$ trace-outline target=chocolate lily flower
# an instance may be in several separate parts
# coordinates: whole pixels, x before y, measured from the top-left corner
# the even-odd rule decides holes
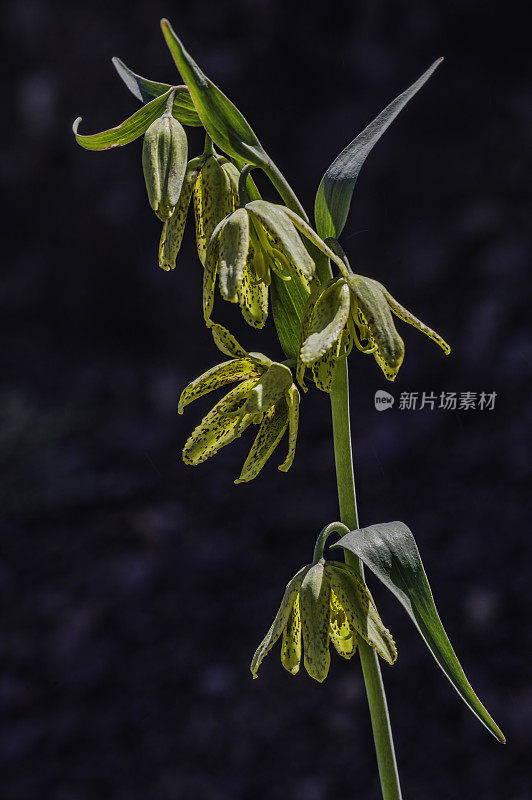
[[[394,380],[403,361],[405,349],[404,344],[395,327],[392,314],[421,331],[441,347],[447,355],[450,351],[449,345],[436,333],[395,300],[385,287],[377,281],[357,274],[351,273],[327,282],[312,293],[307,302],[301,326],[301,344],[297,371],[298,381],[303,382],[305,367],[311,366],[316,384],[325,391],[330,391],[336,360],[340,354],[342,342],[346,344],[348,353],[354,344],[363,352],[372,354],[388,380]]]
[[[204,290],[204,314],[207,321],[210,317],[213,305],[215,281],[218,276],[221,295],[226,300],[240,305],[245,320],[252,326],[259,328],[264,326],[268,311],[268,287],[271,281],[271,270],[275,271],[286,279],[296,276],[307,287],[314,273],[315,265],[288,213],[288,209],[262,200],[255,200],[237,209],[223,220],[215,229],[209,242],[205,265]]]
[[[286,459],[278,468],[282,471],[288,471],[293,461],[297,438],[299,407],[299,392],[293,381],[291,371],[286,365],[274,362],[262,354],[246,352],[229,332],[221,325],[210,323],[211,331],[216,344],[223,353],[230,355],[231,359],[215,366],[189,384],[182,392],[179,403],[179,414],[191,402],[208,393],[229,383],[237,382],[236,386],[215,405],[189,437],[183,451],[183,459],[186,464],[195,465],[201,463],[238,437],[251,423],[260,424],[260,428],[240,474],[235,483],[247,482],[256,477],[279,443],[287,428],[289,433],[288,453]]]
[[[268,632],[254,654],[251,665],[251,671],[255,679],[262,661],[282,634],[281,662],[286,670],[295,675],[299,671],[302,649],[304,649],[304,666],[310,676],[322,683],[327,676],[330,664],[329,645],[331,641],[339,655],[349,660],[356,651],[358,635],[372,646],[382,658],[391,664],[396,660],[397,654],[395,644],[388,630],[384,627],[371,596],[352,568],[341,562],[321,560],[305,566],[289,581],[279,610]]]

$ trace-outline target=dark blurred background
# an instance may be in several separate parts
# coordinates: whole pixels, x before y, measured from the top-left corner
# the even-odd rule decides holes
[[[502,748],[466,709],[432,660],[399,604],[369,578],[382,615],[399,644],[399,659],[393,668],[383,665],[405,798],[531,799],[529,766],[532,717],[528,492],[532,342],[529,328],[530,181],[532,114],[529,27],[514,3],[344,2],[293,4],[276,0],[83,3],[6,0],[3,5],[5,142],[0,163],[5,196],[1,304],[1,493],[0,624],[1,797],[7,800],[247,800],[328,800],[339,797],[379,798],[376,766],[359,665],[335,658],[326,684],[317,685],[303,672],[295,679],[280,668],[278,647],[265,659],[259,680],[252,682],[248,663],[276,610],[286,581],[310,557],[319,528],[337,516],[328,398],[315,390],[304,397],[296,462],[287,476],[277,471],[281,449],[253,484],[233,486],[251,440],[246,436],[197,469],[185,468],[179,457],[184,440],[211,402],[207,397],[178,417],[175,402],[183,385],[220,359],[201,318],[201,275],[190,218],[177,270],[168,275],[155,266],[160,225],[147,204],[140,162],[140,141],[118,150],[94,154],[76,146],[69,126],[82,113],[82,132],[93,133],[119,123],[139,105],[113,73],[111,55],[154,80],[175,82],[174,67],[159,31],[159,18],[167,15],[200,65],[243,111],[310,211],[321,174],[341,148],[440,54],[447,60],[380,141],[362,171],[342,242],[355,268],[384,282],[399,300],[442,334],[454,347],[450,359],[414,329],[398,324],[408,349],[397,383],[387,384],[372,358],[350,357],[353,432],[362,524],[401,518],[417,537],[444,623],[471,682],[508,737]],[[401,391],[497,392],[494,411],[398,411]],[[218,319],[228,321],[247,347],[281,356],[272,327],[261,335],[242,325],[235,309],[217,304]],[[391,390],[397,405],[384,414],[374,410],[376,389]],[[203,147],[199,131],[189,130],[192,156]]]

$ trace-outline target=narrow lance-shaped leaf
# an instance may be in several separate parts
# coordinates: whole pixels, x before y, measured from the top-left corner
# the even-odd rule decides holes
[[[182,77],[187,85],[203,125],[215,143],[231,157],[243,159],[248,163],[258,166],[269,164],[269,159],[257,137],[244,117],[234,105],[212,82],[202,71],[185,49],[173,30],[168,20],[162,19],[161,26],[166,42]]]
[[[129,68],[118,57],[113,57],[112,62],[118,74],[132,94],[141,102],[146,103],[159,96],[166,93],[172,87],[168,84],[149,80],[135,73]],[[201,126],[202,123],[198,115],[186,86],[177,86],[172,112],[174,117],[179,120],[182,124],[192,126]]]
[[[319,186],[315,202],[315,217],[317,230],[322,238],[332,237],[338,239],[345,225],[355,184],[363,163],[377,141],[408,102],[413,97],[429,78],[443,59],[440,58],[413,84],[386,107],[337,157],[326,171]]]
[[[366,528],[349,532],[331,547],[342,547],[360,558],[398,599],[413,621],[439,666],[471,711],[500,742],[505,743],[505,737],[478,698],[469,683],[456,656],[439,618],[417,546],[409,528],[402,522],[389,522],[370,526]]]
[[[77,142],[86,149],[98,151],[110,149],[128,144],[144,134],[150,125],[164,113],[169,95],[172,87],[168,91],[145,105],[119,125],[103,132],[91,135],[82,135],[77,132],[82,118],[78,116],[73,125],[73,129]]]

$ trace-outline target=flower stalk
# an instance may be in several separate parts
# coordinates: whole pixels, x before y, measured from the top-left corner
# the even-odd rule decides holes
[[[398,656],[395,642],[382,621],[364,579],[363,561],[402,602],[442,670],[479,720],[503,743],[505,738],[468,683],[441,624],[413,535],[402,522],[382,523],[359,529],[351,439],[347,358],[353,347],[365,354],[372,354],[387,380],[394,380],[404,359],[405,346],[394,325],[392,314],[424,333],[449,354],[449,344],[405,308],[377,280],[353,273],[338,240],[345,224],[356,179],[367,154],[400,111],[432,74],[439,60],[393,102],[335,159],[321,180],[316,196],[314,228],[297,196],[239,110],[203,72],[183,46],[167,20],[161,20],[163,35],[186,86],[174,86],[146,80],[115,59],[115,66],[128,87],[146,105],[119,126],[89,137],[78,134],[79,117],[73,127],[78,144],[95,151],[125,145],[144,134],[143,164],[150,205],[163,223],[159,249],[159,267],[168,272],[174,270],[191,201],[194,209],[197,254],[203,270],[203,317],[218,349],[228,358],[192,380],[180,395],[178,411],[215,390],[236,383],[196,425],[183,448],[183,461],[197,466],[240,437],[248,427],[259,427],[236,484],[254,481],[287,432],[288,452],[278,470],[288,472],[294,459],[299,423],[300,394],[296,383],[307,393],[305,379],[311,378],[316,388],[330,395],[337,490],[341,521],[326,525],[317,538],[312,559],[288,582],[278,613],[251,661],[253,678],[265,657],[281,637],[281,664],[291,675],[298,674],[301,661],[310,676],[321,683],[329,675],[331,642],[338,656],[351,660],[358,647],[370,713],[383,800],[402,800],[387,703],[377,654],[392,665]],[[257,330],[265,327],[270,305],[285,361],[244,349],[229,330],[212,319],[216,285],[222,300],[238,305],[246,323]],[[263,200],[249,173],[261,168],[285,205]],[[185,124],[205,128],[204,153],[189,160]],[[332,532],[342,537],[333,547],[343,548],[345,562],[326,560],[324,550]]]
[[[359,652],[370,713],[383,800],[401,800],[401,791],[392,733],[385,691],[378,659],[373,648],[361,640],[359,644]],[[352,453],[350,426],[348,373],[347,360],[338,361],[330,396],[333,428],[334,450],[338,495],[341,521],[352,531],[359,528]],[[346,562],[364,579],[363,567],[359,559],[352,554],[346,553]]]

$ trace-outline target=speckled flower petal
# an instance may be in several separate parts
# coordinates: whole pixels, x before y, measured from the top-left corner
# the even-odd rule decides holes
[[[288,425],[288,409],[286,399],[282,398],[275,407],[266,411],[257,436],[243,466],[241,474],[235,483],[249,482],[256,477],[277,446]]]
[[[185,406],[208,393],[229,383],[251,378],[259,378],[263,370],[248,358],[240,358],[218,364],[188,384],[181,394],[177,411],[182,414]]]
[[[250,415],[241,420],[237,414],[255,382],[254,378],[242,382],[221,399],[208,413],[186,442],[183,452],[183,459],[186,464],[197,465],[213,455],[220,449],[235,439],[253,421]]]
[[[241,208],[233,212],[226,220],[220,233],[219,248],[219,286],[222,297],[227,301],[237,303],[238,295],[242,280],[244,269],[250,258],[250,242],[249,219],[247,211]]]
[[[339,655],[348,660],[354,655],[357,645],[357,637],[356,633],[350,626],[345,612],[332,588],[331,590],[330,610],[331,641]]]
[[[335,281],[321,292],[315,304],[309,328],[309,333],[301,348],[300,357],[305,364],[310,365],[314,363],[326,353],[340,337],[348,319],[351,301],[349,288],[344,278]]]
[[[299,595],[304,653],[304,665],[309,675],[319,682],[323,682],[327,676],[330,664],[329,639],[330,584],[325,574],[323,560],[312,566],[306,574],[301,584]]]
[[[249,255],[244,267],[238,292],[238,301],[245,321],[251,326],[260,329],[264,327],[268,313],[268,286],[263,282],[259,278],[255,271],[257,263],[255,255],[256,241],[251,237]]]
[[[347,272],[346,267],[341,258],[332,251],[306,221],[301,218],[300,216],[290,209],[280,206],[285,213],[289,218],[297,229],[314,245],[339,267],[341,273],[347,277]]]
[[[292,374],[290,369],[286,365],[279,363],[273,362],[262,375],[261,379],[257,382],[249,394],[244,407],[246,413],[254,414],[264,412],[273,407],[277,402],[281,400],[292,384]]]
[[[298,674],[301,656],[301,622],[299,608],[299,598],[297,594],[289,614],[287,622],[283,630],[283,634],[281,650],[281,663],[285,669],[294,675]]]
[[[324,354],[321,358],[312,365],[312,372],[315,384],[321,390],[330,394],[335,373],[337,360],[339,356],[342,344],[341,336],[330,350]]]
[[[235,196],[229,172],[225,164],[220,163],[220,157],[214,156],[209,156],[201,170],[193,189],[193,196],[196,224],[196,240],[198,255],[202,264],[206,264],[206,255],[209,242],[215,228],[220,221],[235,210]]]
[[[204,267],[203,288],[203,308],[204,318],[207,323],[210,319],[214,302],[214,292],[218,270],[220,233],[225,222],[224,218],[215,228],[208,245]]]
[[[434,331],[426,325],[392,297],[385,287],[379,284],[388,303],[392,311],[398,318],[411,325],[423,333],[442,348],[446,355],[450,354],[451,349],[449,345]]]
[[[341,606],[345,612],[349,623],[365,641],[373,647],[381,657],[392,665],[397,657],[397,650],[391,634],[383,625],[371,596],[352,568],[345,563],[331,561],[326,563],[325,569],[332,588]]]
[[[246,209],[253,214],[267,232],[274,247],[280,250],[294,267],[299,269],[308,279],[315,273],[315,264],[309,253],[303,244],[295,226],[287,215],[283,207],[263,200],[256,200],[246,205]]]
[[[302,346],[308,335],[315,305],[319,296],[327,284],[325,285],[320,284],[317,278],[310,284],[310,294],[305,304],[300,325],[299,336],[298,356],[296,368],[296,378],[302,389],[306,392],[307,390],[304,379],[305,377],[306,366],[302,361],[300,355]]]
[[[248,354],[244,348],[240,345],[236,339],[225,327],[220,324],[211,322],[209,320],[208,324],[215,343],[218,348],[221,352],[234,358],[247,358]]]
[[[350,276],[348,281],[354,300],[352,307],[355,321],[369,338],[371,344],[376,347],[374,357],[388,380],[393,381],[397,374],[404,358],[404,342],[396,330],[389,306],[381,286],[377,282],[362,276]]]
[[[288,390],[286,398],[288,406],[289,432],[289,439],[288,452],[285,461],[277,468],[284,472],[288,471],[292,464],[295,454],[297,438],[299,418],[299,408],[300,398],[299,391],[293,383]]]
[[[204,161],[204,157],[197,157],[188,163],[179,199],[169,220],[164,223],[159,248],[159,265],[163,270],[168,271],[175,268],[176,260],[181,244],[185,226],[188,209],[192,195],[192,191]]]
[[[253,657],[250,668],[254,678],[256,678],[258,670],[263,660],[281,635],[289,619],[290,613],[298,594],[301,583],[306,573],[309,569],[311,565],[306,565],[296,573],[288,583],[285,590],[281,605],[271,626],[263,640],[258,647]]]

